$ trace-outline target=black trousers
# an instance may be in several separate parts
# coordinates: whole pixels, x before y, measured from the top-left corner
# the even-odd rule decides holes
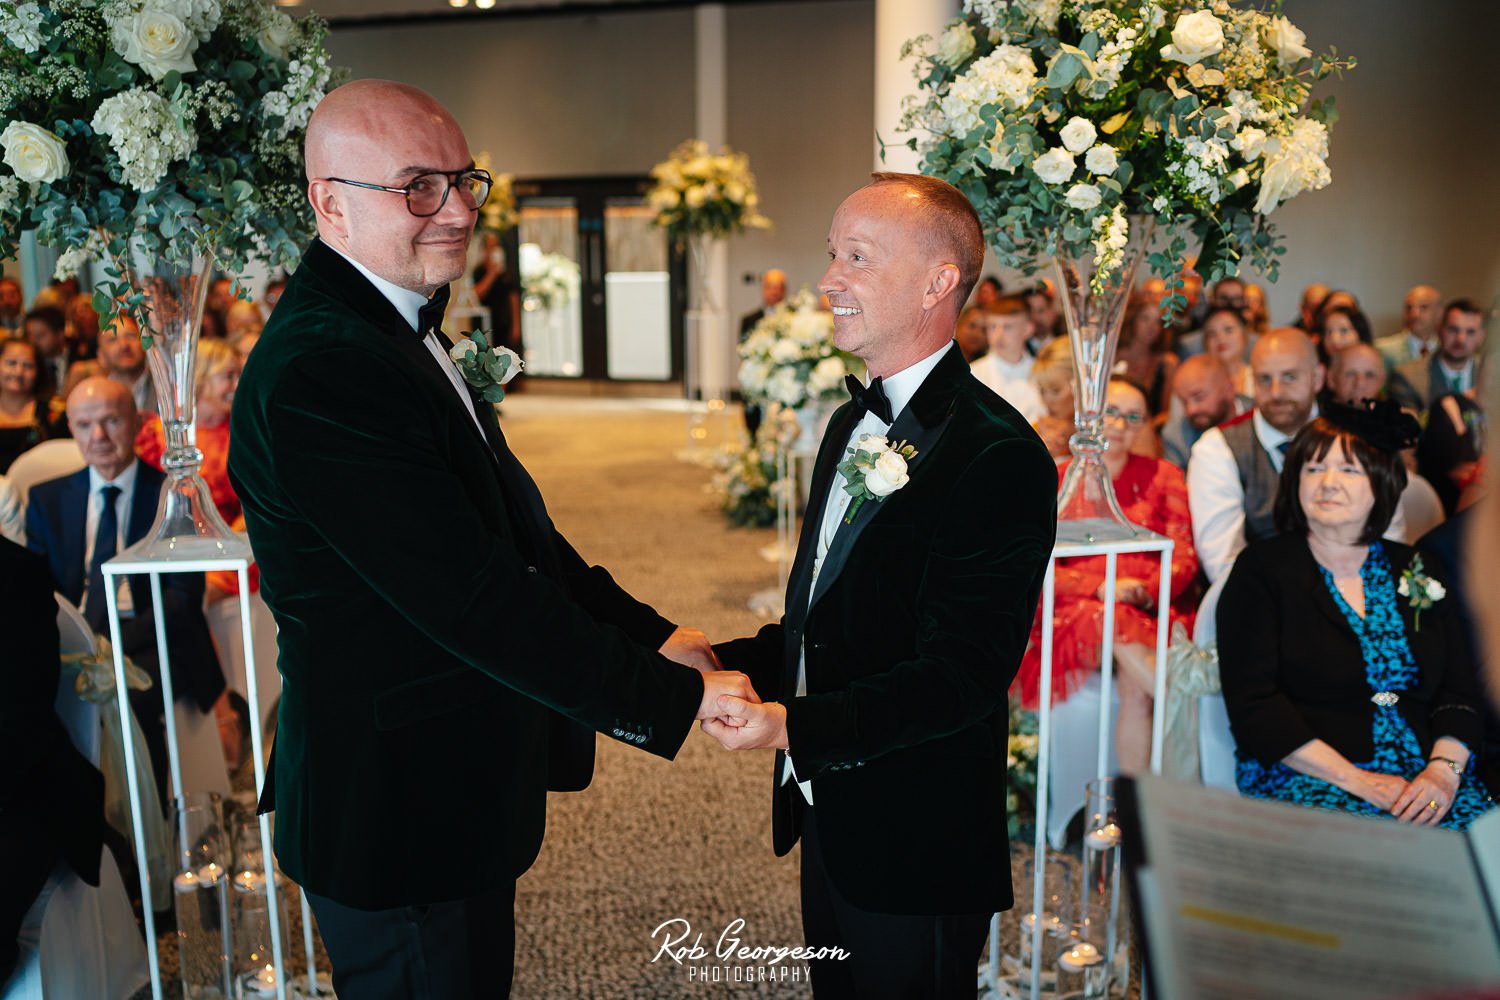
[[[801,892],[804,934],[809,948],[837,946],[850,955],[844,960],[814,960],[809,963],[815,997],[819,1000],[917,1000],[921,998],[973,1000],[976,991],[978,962],[989,926],[991,914],[932,916],[879,914],[857,909],[844,898],[828,878],[814,807],[802,810]]]
[[[373,911],[358,910],[309,892],[307,896],[331,961],[334,990],[342,1000],[491,1000],[509,997],[514,963],[514,882],[505,888],[457,901]]]

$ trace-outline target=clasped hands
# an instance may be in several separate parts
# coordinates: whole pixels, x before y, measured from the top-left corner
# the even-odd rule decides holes
[[[698,629],[678,627],[658,650],[669,659],[694,668],[703,674],[704,694],[696,717],[704,731],[714,738],[726,749],[787,748],[786,719],[785,707],[778,702],[763,703],[744,673],[723,668],[706,635]]]

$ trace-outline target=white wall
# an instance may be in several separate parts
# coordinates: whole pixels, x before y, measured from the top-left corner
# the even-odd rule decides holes
[[[1403,292],[1415,282],[1435,283],[1446,295],[1466,294],[1488,302],[1500,289],[1499,137],[1490,107],[1493,38],[1500,36],[1500,5],[1489,0],[1287,0],[1286,13],[1307,32],[1309,46],[1358,56],[1359,68],[1322,88],[1336,97],[1342,118],[1333,130],[1331,187],[1299,197],[1273,216],[1288,245],[1279,282],[1269,288],[1274,320],[1290,319],[1302,285],[1316,279],[1356,292],[1380,333],[1396,329]],[[589,15],[481,20],[400,28],[337,27],[330,42],[335,57],[359,76],[391,76],[426,87],[449,105],[467,129],[472,148],[491,152],[497,169],[529,175],[640,174],[693,131],[693,14],[686,8]],[[794,284],[815,283],[823,267],[826,226],[838,201],[867,177],[873,117],[874,0],[812,0],[729,5],[729,142],[749,153],[774,230],[736,238],[730,243],[731,312],[752,309],[759,294],[740,277],[781,265]]]

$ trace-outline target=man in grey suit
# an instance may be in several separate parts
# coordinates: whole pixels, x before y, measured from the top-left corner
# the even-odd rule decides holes
[[[1438,349],[1427,358],[1414,358],[1401,365],[1391,374],[1387,395],[1405,407],[1424,413],[1441,396],[1468,392],[1477,385],[1480,352],[1484,339],[1484,311],[1470,299],[1461,298],[1450,301],[1444,308],[1438,331]]]

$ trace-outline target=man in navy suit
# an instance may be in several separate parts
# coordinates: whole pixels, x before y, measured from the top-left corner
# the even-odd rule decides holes
[[[133,447],[140,420],[130,388],[106,377],[93,377],[81,382],[67,398],[68,425],[89,467],[71,475],[36,485],[30,492],[26,521],[28,547],[46,558],[57,590],[79,607],[97,634],[109,634],[102,564],[147,533],[152,525],[164,478],[162,473],[136,459]],[[162,577],[164,609],[175,696],[208,713],[224,695],[225,683],[202,611],[204,580],[201,574],[170,574]],[[139,576],[117,581],[123,651],[158,681],[153,601],[148,578]],[[168,801],[165,788],[167,765],[161,696],[155,690],[130,694],[145,737],[163,801]]]

